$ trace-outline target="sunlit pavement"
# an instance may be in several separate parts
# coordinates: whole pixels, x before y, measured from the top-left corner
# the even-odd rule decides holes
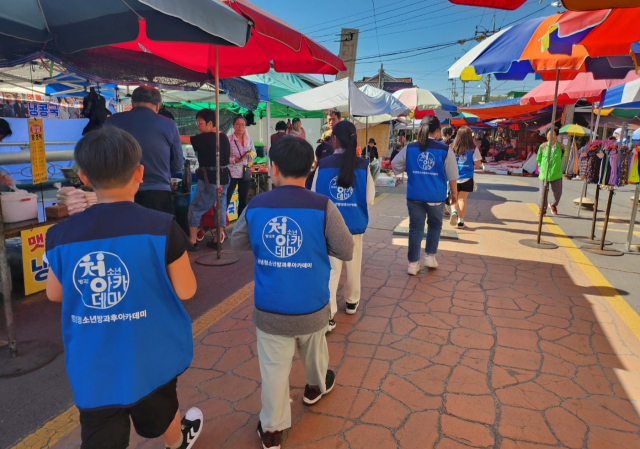
[[[406,274],[407,237],[392,237],[390,230],[408,217],[402,195],[381,196],[371,210],[371,223],[364,239],[362,304],[354,317],[344,314],[344,302],[339,300],[338,326],[328,337],[331,368],[337,372],[337,387],[312,408],[301,403],[305,379],[301,364],[295,360],[290,378],[293,427],[286,433],[285,448],[446,448],[491,447],[533,449],[552,447],[640,449],[640,418],[634,406],[640,394],[640,342],[632,329],[638,318],[603,277],[550,220],[545,223],[544,238],[560,245],[560,249],[549,252],[523,247],[518,240],[532,237],[537,229],[536,209],[527,204],[480,200],[471,202],[466,230],[459,231],[459,240],[442,240],[437,258],[440,268],[411,277]],[[252,299],[251,294],[231,312],[197,337],[196,355],[191,368],[179,378],[181,409],[197,405],[205,414],[204,430],[195,448],[260,448],[260,441],[255,433],[260,407],[260,377],[255,341],[255,328],[251,320]],[[80,447],[78,427],[51,447],[59,449]],[[132,435],[131,447],[163,448],[161,441],[146,441]]]

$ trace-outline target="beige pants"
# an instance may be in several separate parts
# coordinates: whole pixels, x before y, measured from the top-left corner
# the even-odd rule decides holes
[[[356,303],[360,301],[361,291],[361,270],[362,260],[363,234],[352,235],[354,243],[353,258],[351,261],[344,262],[334,257],[330,257],[331,268],[329,285],[330,293],[330,305],[332,318],[337,312],[337,299],[336,297],[342,270],[343,263],[346,264],[347,273],[347,277],[345,289],[345,299],[347,303]]]
[[[260,414],[260,419],[263,430],[268,431],[280,431],[291,427],[291,416],[289,382],[289,378],[296,345],[305,370],[307,383],[312,386],[319,386],[323,394],[326,390],[326,375],[328,367],[329,357],[325,334],[326,327],[319,331],[312,334],[294,337],[288,337],[269,334],[257,329],[257,345],[262,384],[262,391],[261,395],[262,407]]]

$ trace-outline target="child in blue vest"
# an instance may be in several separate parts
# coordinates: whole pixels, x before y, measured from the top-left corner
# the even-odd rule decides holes
[[[409,222],[408,275],[417,275],[420,270],[420,250],[425,231],[424,226],[426,219],[427,225],[424,264],[427,268],[438,268],[436,257],[442,227],[444,207],[447,196],[447,184],[449,184],[451,204],[457,203],[457,192],[458,166],[452,150],[445,144],[437,142],[441,136],[439,119],[434,116],[426,116],[421,122],[416,141],[410,144],[393,159],[392,166],[395,175],[406,171],[408,175],[407,192],[406,196],[410,223]]]
[[[461,229],[465,227],[465,218],[467,206],[467,199],[469,194],[474,191],[474,169],[480,167],[482,159],[481,154],[474,141],[471,129],[466,126],[462,126],[459,130],[452,147],[458,165],[459,179],[457,180],[458,198],[457,204],[452,204],[452,210],[450,220],[451,225]]]
[[[346,261],[352,259],[353,239],[338,209],[328,198],[305,189],[305,182],[314,160],[313,149],[309,143],[293,136],[282,136],[269,151],[274,190],[254,197],[236,223],[231,240],[233,250],[252,250],[255,256],[254,322],[257,328],[257,345],[262,383],[262,408],[257,430],[264,448],[280,448],[282,432],[291,426],[289,377],[296,346],[305,369],[307,382],[303,398],[304,404],[313,405],[333,389],[335,373],[328,369],[329,356],[325,335],[330,314],[329,298],[330,256]]]
[[[311,189],[326,196],[338,207],[352,235],[354,243],[353,260],[346,262],[347,272],[345,291],[346,314],[356,314],[361,294],[361,271],[363,236],[368,224],[368,206],[373,204],[375,197],[375,185],[369,169],[368,159],[358,158],[356,153],[357,141],[355,124],[342,120],[333,127],[331,141],[335,151],[333,155],[319,161]],[[331,316],[329,322],[329,332],[337,326],[334,317],[337,312],[337,302],[336,298],[343,262],[336,258],[330,257],[331,266],[330,291]]]
[[[50,228],[46,240],[46,256],[50,265],[46,291],[50,300],[62,303],[62,328],[65,351],[66,366],[76,405],[80,411],[82,449],[123,449],[128,447],[131,420],[137,433],[146,438],[163,437],[168,449],[190,449],[202,430],[203,416],[197,408],[189,409],[182,421],[178,410],[177,377],[188,368],[193,357],[193,343],[191,321],[180,301],[191,298],[196,292],[196,282],[186,251],[188,240],[171,215],[134,204],[134,197],[143,179],[144,168],[140,163],[142,151],[135,139],[125,131],[107,126],[89,133],[78,142],[74,155],[80,179],[96,191],[98,204]]]

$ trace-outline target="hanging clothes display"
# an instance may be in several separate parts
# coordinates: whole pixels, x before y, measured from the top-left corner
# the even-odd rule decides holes
[[[629,165],[630,169],[629,170],[629,178],[628,182],[631,184],[635,184],[640,183],[639,162],[639,157],[640,147],[636,147],[631,153],[631,159]]]
[[[588,144],[580,148],[579,152],[578,171],[578,175],[581,177],[587,177],[588,158],[588,154],[590,150],[590,145]]]

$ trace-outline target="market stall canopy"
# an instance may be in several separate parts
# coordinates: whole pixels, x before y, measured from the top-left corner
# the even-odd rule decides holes
[[[640,0],[562,0],[563,5],[569,10],[578,11],[596,10],[600,9],[633,7],[640,6]],[[455,4],[469,6],[484,7],[508,10],[515,10],[524,4],[526,0],[449,0]]]
[[[591,103],[600,101],[604,93],[613,87],[625,83],[638,79],[639,75],[634,72],[630,72],[625,79],[621,79],[595,80],[592,73],[581,73],[573,80],[560,82],[558,92],[558,105],[565,105],[574,104],[579,100],[583,99]],[[521,98],[521,104],[546,105],[553,102],[555,94],[555,82],[544,82],[539,85],[530,92]]]
[[[139,52],[147,51],[155,55],[194,71],[202,73],[215,73],[216,47],[219,51],[218,60],[219,77],[226,78],[266,73],[273,67],[276,72],[327,74],[334,75],[347,69],[341,59],[319,44],[276,17],[245,0],[224,0],[236,13],[252,22],[251,36],[245,46],[236,48],[203,44],[160,42],[152,41],[142,34],[133,42],[117,45],[117,47]]]
[[[395,117],[408,112],[408,108],[394,97],[383,91],[366,89],[374,95],[369,96],[358,88],[349,77],[307,91],[287,96],[276,100],[277,102],[295,109],[311,111],[325,110],[335,108],[344,112],[350,107],[350,115],[362,117],[386,114]]]
[[[393,93],[393,96],[405,105],[409,110],[414,112],[414,118],[423,118],[427,115],[435,115],[430,111],[440,110],[448,112],[457,112],[458,108],[455,104],[441,94],[424,89],[413,87],[414,88],[401,89]]]
[[[581,12],[570,11],[544,18],[531,19],[511,27],[489,43],[481,43],[481,52],[471,63],[468,58],[453,65],[450,69],[450,78],[459,77],[464,80],[477,80],[481,75],[494,74],[499,80],[521,80],[531,73],[536,73],[544,80],[555,79],[557,70],[561,71],[561,79],[574,79],[580,72],[592,72],[595,79],[623,79],[635,66],[633,55],[629,55],[634,42],[640,41],[640,29],[634,25],[640,18],[640,8],[628,8],[630,9]]]
[[[521,116],[538,111],[543,108],[539,105],[520,105],[520,98],[516,98],[514,99],[510,99],[462,108],[461,109],[465,112],[471,113],[479,117],[480,121],[486,121],[500,118],[504,119]]]
[[[613,108],[636,109],[640,109],[640,78],[627,83],[619,85],[608,90],[601,107],[606,108]]]
[[[142,35],[146,40],[166,43],[173,42],[187,42],[203,44],[241,46],[246,45],[251,28],[248,20],[218,0],[187,0],[177,1],[155,0],[102,0],[98,1],[76,0],[0,0],[0,33],[20,39],[43,44],[54,40],[58,50],[64,53],[72,53],[82,50],[135,41]]]
[[[278,73],[272,69],[266,74],[251,75],[242,77],[257,84],[269,85],[269,100],[272,100],[296,93],[311,90],[310,86],[304,82],[293,73]]]

